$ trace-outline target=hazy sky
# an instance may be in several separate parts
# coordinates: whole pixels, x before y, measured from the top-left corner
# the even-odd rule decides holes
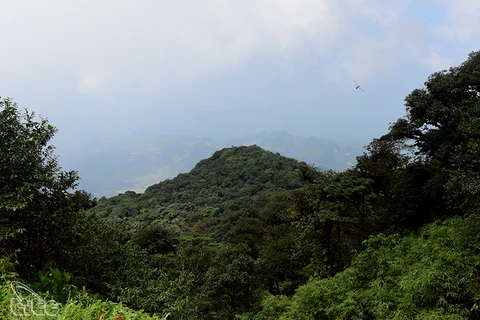
[[[234,137],[243,133],[267,130],[286,130],[292,134],[348,140],[368,141],[386,132],[389,123],[404,115],[403,98],[414,89],[421,87],[431,73],[457,65],[466,60],[468,52],[480,50],[480,0],[262,0],[74,0],[0,0],[0,97],[11,96],[18,104],[48,118],[59,130],[55,141],[59,146],[74,145],[96,138],[107,140],[127,135],[132,131],[144,129],[165,134],[189,134],[218,139]],[[364,92],[355,89],[354,80],[364,87]]]

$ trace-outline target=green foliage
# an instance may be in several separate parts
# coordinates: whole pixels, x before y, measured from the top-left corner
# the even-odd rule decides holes
[[[136,311],[124,306],[122,303],[114,303],[110,301],[103,301],[97,300],[97,301],[88,305],[84,305],[73,302],[66,304],[63,308],[61,312],[57,317],[57,319],[68,320],[92,320],[96,319],[123,320],[142,320],[150,319],[165,320],[168,318],[168,314],[164,316],[151,316],[141,311]]]
[[[46,291],[58,301],[66,302],[76,285],[86,287],[112,299],[119,298],[116,294],[127,284],[132,288],[147,274],[151,275],[154,269],[147,262],[146,255],[137,245],[130,243],[122,231],[85,210],[95,206],[95,201],[87,192],[74,190],[78,177],[74,171],[64,172],[58,166],[56,158],[53,154],[54,147],[47,144],[57,130],[45,120],[36,121],[33,113],[19,111],[16,104],[9,99],[2,99],[0,105],[0,244],[3,269],[10,270],[11,260],[15,258],[15,269],[23,279],[34,281],[40,270],[50,270],[41,274],[37,290]],[[3,278],[7,277],[8,273],[3,273]],[[69,271],[60,273],[59,269]]]
[[[256,146],[227,148],[216,152],[209,158],[201,161],[187,174],[181,174],[174,178],[149,187],[144,194],[137,194],[133,192],[128,192],[112,198],[100,200],[94,211],[111,221],[117,222],[128,229],[143,229],[153,221],[162,226],[185,233],[191,233],[196,223],[205,219],[216,219],[228,212],[234,212],[254,201],[274,192],[299,188],[302,184],[298,176],[299,164],[296,160],[286,158],[264,150]]]
[[[0,100],[0,209],[16,211],[27,207],[32,201],[35,194],[42,188],[45,192],[54,187],[55,183],[62,183],[52,174],[56,171],[57,165],[52,153],[54,148],[47,145],[57,130],[49,124],[44,118],[40,122],[34,121],[34,114],[27,111],[21,113],[14,102],[10,98]],[[61,173],[59,178],[63,178],[68,184],[75,173],[69,173]]]
[[[69,283],[71,277],[69,273],[60,271],[58,268],[50,268],[49,272],[41,272],[39,276],[40,282],[35,286],[31,287],[43,292],[48,292],[51,298],[58,302],[63,303],[67,302],[73,293],[74,294],[77,289],[75,286]]]
[[[384,138],[399,141],[407,141],[417,156],[417,160],[434,168],[431,179],[441,195],[446,200],[450,210],[466,211],[477,207],[479,191],[478,185],[480,168],[478,160],[480,155],[478,145],[479,138],[478,129],[480,110],[480,51],[470,53],[468,59],[458,67],[454,67],[431,75],[423,88],[414,90],[405,100],[407,109],[407,115],[393,124],[390,131]],[[446,185],[446,190],[438,186]]]
[[[140,320],[152,319],[155,320],[166,320],[169,314],[163,314],[158,316],[145,313],[142,310],[136,311],[123,305],[122,303],[116,303],[109,301],[96,300],[86,292],[82,292],[81,295],[73,297],[64,303],[55,308],[50,308],[46,310],[51,316],[46,315],[43,308],[36,308],[32,311],[28,306],[25,310],[28,319],[39,319],[53,318],[61,320],[96,320],[100,319],[121,320],[133,319]],[[11,290],[10,283],[2,281],[0,284],[0,316],[2,319],[9,320],[19,319],[19,316],[12,314],[10,304],[13,297]],[[13,309],[15,313],[22,314],[22,309],[17,310]],[[41,297],[43,300],[48,301],[49,297]],[[27,300],[23,301],[27,305]]]
[[[480,295],[478,291],[480,259],[480,219],[476,216],[464,218],[453,218],[441,223],[432,223],[417,233],[401,239],[398,235],[387,236],[383,235],[374,236],[365,241],[366,249],[354,259],[352,266],[330,278],[313,279],[299,289],[289,302],[282,297],[280,301],[270,296],[263,301],[264,308],[259,315],[259,319],[307,319],[463,319],[469,317],[477,307],[480,300]],[[267,317],[272,312],[271,305],[279,304],[278,309],[287,309],[281,316]]]
[[[368,179],[356,176],[354,172],[337,173],[330,171],[325,172],[316,172],[304,173],[310,175],[312,182],[305,192],[298,198],[296,206],[296,213],[294,217],[294,224],[298,232],[303,253],[313,264],[315,271],[322,275],[331,275],[340,270],[349,262],[352,250],[358,248],[362,240],[368,236],[368,232],[374,228],[376,222],[371,213],[371,199],[375,197],[371,187],[372,181]]]
[[[84,288],[80,290],[69,284],[70,280],[70,275],[66,272],[62,272],[56,268],[40,275],[40,284],[28,286],[39,290],[32,295],[24,291],[17,291],[14,295],[12,284],[12,280],[18,280],[15,270],[15,260],[10,256],[0,255],[0,318],[8,320],[18,319],[20,317],[14,313],[27,315],[28,319],[46,319],[45,311],[59,319],[72,320],[72,319],[85,320],[104,319],[119,320],[136,319],[140,320],[145,319],[151,319],[164,320],[168,318],[168,313],[161,313],[162,316],[151,316],[143,312],[143,310],[136,311],[123,305],[122,303],[115,303],[111,301],[99,300],[97,296],[87,292]],[[24,306],[12,307],[12,303],[20,303]],[[48,304],[39,303],[39,298]],[[13,300],[17,299],[22,297],[23,301]],[[41,291],[49,291],[43,295]],[[37,303],[30,304],[32,301],[36,301]],[[46,310],[43,306],[47,306]]]
[[[144,228],[137,231],[132,235],[131,240],[138,245],[143,249],[152,254],[161,253],[165,254],[174,251],[174,247],[178,242],[174,233],[164,227],[157,225],[153,224],[149,226]]]
[[[34,114],[27,111],[23,113],[18,110],[17,105],[9,98],[0,101],[0,229],[0,247],[4,248],[9,253],[17,251],[19,261],[18,272],[24,276],[33,277],[37,271],[56,264],[56,260],[71,249],[68,238],[72,236],[73,231],[82,215],[83,210],[94,204],[88,194],[80,191],[72,192],[76,185],[77,175],[74,171],[65,172],[59,168],[56,158],[53,154],[54,147],[48,144],[57,130],[44,119],[36,122]],[[21,233],[14,232],[22,229]],[[9,237],[13,233],[15,237]]]
[[[247,311],[256,298],[255,289],[257,285],[254,273],[254,261],[248,253],[248,247],[244,245],[230,245],[226,244],[219,247],[213,260],[212,265],[205,275],[206,280],[203,289],[204,293],[209,299],[209,305],[207,305],[205,311],[209,311],[214,314],[220,319],[231,319],[236,314]]]

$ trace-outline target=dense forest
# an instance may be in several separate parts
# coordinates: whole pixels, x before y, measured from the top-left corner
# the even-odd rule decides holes
[[[480,102],[480,51],[471,53],[462,65],[432,74],[421,88],[413,90],[405,99],[406,115],[390,125],[389,132],[370,143],[352,168],[341,172],[325,171],[255,146],[234,146],[217,151],[210,157],[201,161],[189,172],[151,186],[144,193],[126,192],[115,197],[95,199],[86,191],[76,189],[79,178],[75,171],[62,171],[50,142],[57,130],[45,119],[37,119],[32,112],[22,111],[9,97],[0,101],[0,308],[3,318],[14,319],[12,304],[15,292],[12,288],[19,283],[27,284],[44,299],[56,301],[58,319],[440,319],[480,319],[480,291]]]

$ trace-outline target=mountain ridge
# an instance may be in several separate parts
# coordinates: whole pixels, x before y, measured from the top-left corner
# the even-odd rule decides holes
[[[143,192],[148,186],[158,182],[173,178],[180,173],[189,172],[199,161],[208,157],[220,149],[231,146],[256,145],[273,152],[277,152],[285,156],[312,164],[323,169],[332,169],[338,171],[343,171],[355,163],[355,156],[362,154],[362,148],[348,145],[329,139],[295,136],[285,131],[265,131],[255,134],[248,134],[236,139],[232,139],[221,142],[212,139],[185,135],[160,135],[144,131],[136,132],[112,142],[88,145],[75,153],[76,157],[68,159],[59,158],[62,166],[78,171],[81,179],[79,187],[91,193],[96,197],[111,196],[130,190],[137,192]]]
[[[300,173],[302,162],[265,150],[255,145],[225,148],[217,151],[210,157],[202,160],[188,173],[182,173],[173,178],[149,186],[143,194],[129,191],[110,198],[102,197],[93,211],[98,213],[102,218],[119,223],[129,229],[139,229],[144,228],[151,224],[159,224],[163,227],[170,227],[174,225],[183,231],[190,230],[198,221],[217,218],[226,212],[233,212],[247,207],[258,201],[262,201],[269,198],[272,194],[301,188],[304,183],[301,178]]]

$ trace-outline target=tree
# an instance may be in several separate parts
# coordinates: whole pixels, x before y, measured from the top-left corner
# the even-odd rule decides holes
[[[365,178],[359,177],[357,173],[352,171],[338,173],[331,171],[319,172],[312,169],[305,168],[303,175],[312,182],[303,195],[297,197],[295,224],[297,228],[303,253],[313,264],[316,268],[320,268],[317,272],[323,276],[331,275],[343,269],[349,261],[352,250],[357,249],[373,228],[373,222],[371,212],[371,198],[375,197],[372,191],[372,180]]]
[[[439,195],[443,199],[447,200],[450,208],[459,207],[463,210],[476,207],[478,196],[480,191],[478,187],[480,167],[480,134],[478,130],[480,111],[480,51],[470,53],[467,60],[459,66],[435,73],[431,75],[423,88],[415,90],[405,98],[407,114],[404,118],[399,119],[392,125],[389,133],[382,138],[406,142],[415,154],[416,160],[427,166],[432,173],[429,193]]]
[[[375,221],[369,234],[374,234],[378,232],[384,232],[388,233],[399,232],[405,228],[410,229],[415,229],[430,221],[443,210],[441,198],[442,194],[437,194],[443,184],[438,180],[444,176],[437,171],[436,167],[415,158],[404,141],[393,139],[389,136],[384,136],[379,139],[374,139],[366,148],[367,152],[357,158],[357,163],[352,170],[358,173],[360,177],[372,179],[372,190],[376,195],[371,204],[374,211],[372,215]]]
[[[25,276],[32,275],[64,257],[65,237],[74,237],[70,231],[74,227],[80,211],[94,205],[94,201],[88,193],[81,191],[74,191],[77,184],[78,176],[75,171],[62,171],[53,152],[55,147],[48,143],[57,131],[46,119],[36,120],[33,112],[20,112],[16,104],[11,99],[7,98],[0,101],[0,219],[1,231],[3,235],[10,233],[15,230],[25,230],[21,234],[7,239],[0,237],[0,246],[11,252],[20,249],[19,258],[20,263],[18,271]]]
[[[254,260],[249,253],[250,249],[244,244],[239,244],[235,245],[226,243],[219,246],[211,265],[205,276],[206,281],[203,287],[203,294],[208,302],[204,311],[210,309],[212,314],[216,314],[216,319],[234,319],[236,314],[242,313],[248,311],[259,298],[255,292],[255,289],[257,285],[254,272]]]

